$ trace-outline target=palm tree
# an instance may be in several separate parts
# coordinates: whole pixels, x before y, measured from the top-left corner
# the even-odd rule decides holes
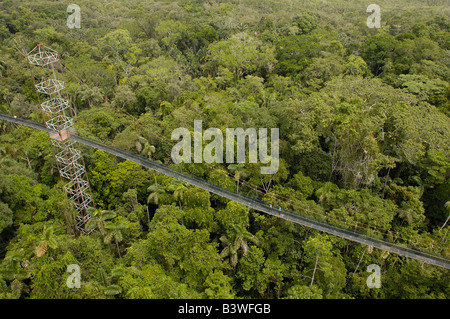
[[[52,227],[50,227],[46,228],[45,225],[43,231],[40,237],[40,242],[38,248],[35,253],[37,257],[40,257],[44,255],[47,250],[48,247],[54,249],[58,247],[57,242],[54,235],[54,231]]]
[[[181,209],[182,207],[181,203],[184,198],[184,193],[188,188],[188,184],[184,182],[177,180],[172,180],[170,187],[169,185],[169,190],[172,191],[175,198],[178,202]]]
[[[231,265],[235,268],[238,262],[238,252],[241,247],[244,257],[248,254],[248,241],[253,241],[251,242],[257,243],[258,241],[257,237],[248,232],[245,228],[239,225],[233,225],[233,232],[231,236],[224,235],[220,237],[220,241],[223,243],[224,248],[220,254],[221,257],[225,257],[229,256]]]
[[[106,232],[105,228],[106,224],[105,221],[108,220],[115,218],[117,214],[113,211],[109,210],[106,210],[96,209],[92,207],[87,208],[87,213],[91,214],[91,218],[86,224],[86,230],[88,231],[92,231],[96,226],[101,234],[101,235],[105,236]]]
[[[2,262],[0,269],[0,285],[3,283],[4,286],[6,280],[10,281],[9,286],[13,295],[17,298],[21,298],[22,292],[29,293],[29,287],[22,281],[30,277],[30,272],[28,266],[30,264],[25,256],[28,253],[22,249],[20,250],[8,251],[8,252]]]
[[[148,141],[148,140],[141,136],[139,136],[137,141],[136,142],[136,150],[142,155],[146,156],[150,159],[151,159],[156,150],[155,146],[150,144]],[[141,146],[144,145],[144,147]]]
[[[147,203],[150,203],[152,200],[159,208],[159,203],[160,195],[161,195],[167,192],[166,191],[164,187],[160,185],[155,182],[156,183],[148,187],[147,191],[150,192],[149,197],[148,195]]]
[[[106,233],[106,234],[104,238],[104,243],[107,244],[111,243],[114,239],[119,257],[120,259],[121,257],[120,251],[118,243],[122,241],[123,239],[122,231],[128,228],[128,225],[125,223],[117,223],[107,222],[105,228],[106,229],[110,231]]]
[[[105,290],[105,294],[111,296],[113,296],[121,293],[122,292],[122,288],[121,287],[118,283],[118,279],[126,274],[125,273],[123,266],[117,266],[116,268],[112,269],[111,274],[108,276],[106,272],[103,268],[104,267],[100,267],[99,271],[102,281],[102,282],[106,289]]]
[[[145,143],[144,148],[142,152],[143,154],[148,156],[149,159],[152,159],[152,155],[155,153],[156,149],[154,145],[150,145],[149,143]]]
[[[151,169],[149,169],[149,170],[154,178],[155,182],[154,184],[158,185],[156,184],[158,184],[156,176],[157,177],[159,174],[159,172],[155,170]],[[158,160],[159,161],[154,161],[160,164],[162,164],[162,162]]]
[[[22,267],[22,262],[24,259],[24,251],[12,250],[14,251],[8,251],[1,264],[0,272],[3,278],[11,281],[16,280],[23,280],[30,277],[30,275],[28,271]]]
[[[228,169],[232,172],[234,173],[234,178],[237,184],[237,192],[239,192],[239,186],[241,177],[244,178],[247,176],[247,172],[245,170],[245,165],[242,163],[238,163],[240,164],[232,164],[228,166]]]
[[[135,211],[138,206],[137,191],[137,190],[133,188],[129,188],[122,196],[122,197],[125,201],[130,203],[131,209],[131,211]]]

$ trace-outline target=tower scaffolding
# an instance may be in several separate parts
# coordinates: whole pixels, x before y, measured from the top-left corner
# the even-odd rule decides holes
[[[53,152],[61,180],[64,182],[64,190],[66,194],[73,202],[75,207],[79,214],[76,218],[75,232],[83,234],[89,234],[94,231],[85,229],[86,224],[91,218],[87,211],[88,207],[93,206],[93,200],[82,154],[78,142],[70,138],[71,135],[76,133],[73,117],[74,112],[69,103],[67,91],[65,86],[63,68],[60,62],[60,57],[58,53],[42,44],[39,44],[26,55],[29,63],[34,85],[49,137],[51,139]],[[36,71],[36,75],[39,80],[36,84],[31,66],[42,67]],[[65,97],[60,93],[65,90]]]

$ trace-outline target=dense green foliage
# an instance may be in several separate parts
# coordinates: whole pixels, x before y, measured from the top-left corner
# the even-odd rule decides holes
[[[368,29],[366,3],[360,1],[242,0],[118,1],[76,1],[81,8],[81,29],[68,29],[66,23],[68,2],[44,0],[23,1],[7,0],[0,2],[0,112],[43,121],[24,54],[41,42],[61,53],[69,96],[76,113],[76,126],[79,134],[169,165],[239,193],[264,199],[268,203],[448,257],[450,253],[447,217],[450,212],[450,103],[450,24],[444,1],[377,1],[382,9],[382,29]],[[94,149],[82,148],[95,204],[89,226],[99,230],[90,236],[75,236],[72,229],[76,212],[65,197],[47,134],[0,121],[0,298],[448,298],[450,294],[449,271],[338,238],[253,211],[241,205]],[[193,129],[194,119],[203,119],[203,127],[280,128],[280,169],[274,176],[260,175],[260,164],[170,164],[171,132],[178,127]],[[66,286],[68,264],[79,264],[82,272],[81,289],[71,289]],[[369,289],[366,284],[368,264],[380,264],[382,289]]]

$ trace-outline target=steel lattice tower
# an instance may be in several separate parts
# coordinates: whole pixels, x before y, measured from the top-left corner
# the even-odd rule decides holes
[[[85,225],[91,217],[87,212],[87,208],[94,204],[90,190],[89,183],[82,154],[78,143],[69,137],[76,132],[74,125],[73,112],[68,99],[64,79],[64,70],[60,62],[60,57],[58,53],[42,44],[39,44],[26,55],[30,65],[31,70],[31,65],[40,67],[34,76],[32,71],[33,82],[41,108],[47,130],[52,143],[52,147],[57,166],[61,179],[64,183],[64,189],[69,198],[73,200],[75,207],[80,214],[76,218],[75,231],[84,234],[88,234],[93,231],[85,230]],[[36,85],[35,78],[39,79]],[[62,92],[66,92],[64,98]]]

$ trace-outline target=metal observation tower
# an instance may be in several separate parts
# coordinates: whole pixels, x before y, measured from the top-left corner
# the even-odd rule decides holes
[[[61,179],[64,183],[64,189],[68,197],[72,199],[75,207],[80,214],[76,216],[75,233],[88,234],[92,232],[85,229],[85,225],[91,217],[87,212],[87,208],[93,204],[93,200],[79,143],[69,137],[76,132],[73,117],[74,112],[70,105],[64,79],[64,69],[60,62],[60,57],[58,53],[40,43],[26,55],[29,63],[34,85],[49,137],[51,139],[53,152]],[[33,68],[30,66],[36,66],[41,68]]]

